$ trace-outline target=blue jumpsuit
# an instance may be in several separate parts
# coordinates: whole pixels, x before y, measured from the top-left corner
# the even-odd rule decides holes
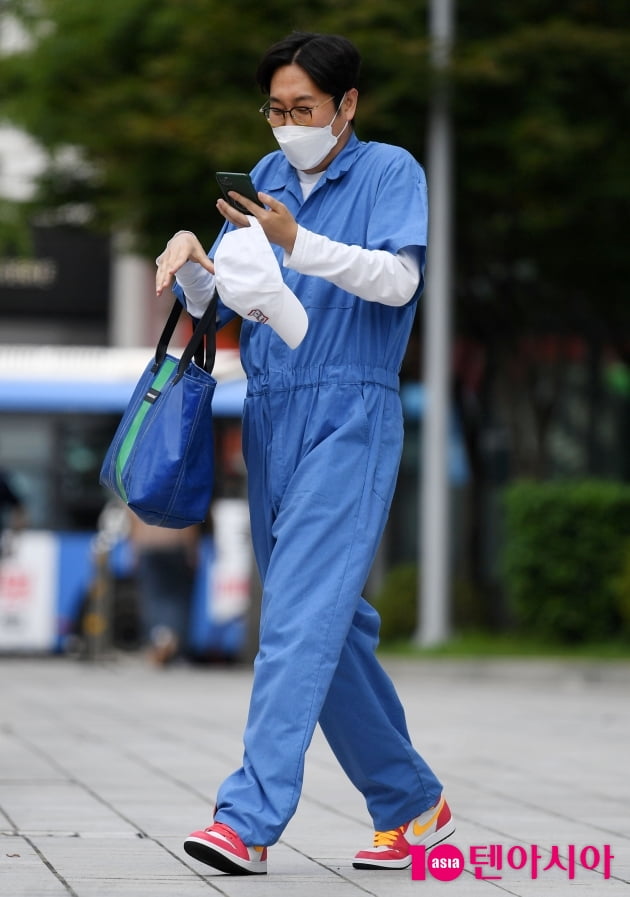
[[[401,705],[391,682],[375,658],[379,624],[378,613],[361,595],[386,523],[398,471],[403,437],[398,375],[422,286],[413,300],[401,309],[363,300],[318,277],[303,275],[283,267],[283,278],[305,306],[310,321],[307,336],[293,351],[268,326],[243,322],[240,353],[248,379],[243,435],[254,551],[263,584],[259,651],[256,659],[242,765],[219,788],[215,820],[231,826],[246,844],[275,844],[296,809],[302,785],[305,754],[318,721],[343,770],[365,798],[377,831],[400,826],[436,803],[443,786],[411,744]],[[262,158],[251,174],[257,188],[283,202],[303,227],[341,242],[394,252],[416,246],[423,265],[427,234],[426,182],[421,168],[405,150],[382,144],[360,142],[354,134],[304,202],[296,173],[279,151]],[[282,266],[282,250],[274,246]]]

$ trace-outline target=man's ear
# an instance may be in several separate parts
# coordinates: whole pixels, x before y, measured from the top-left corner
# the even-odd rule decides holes
[[[351,121],[355,116],[359,93],[356,88],[352,88],[347,91],[342,106],[342,110],[348,120]]]

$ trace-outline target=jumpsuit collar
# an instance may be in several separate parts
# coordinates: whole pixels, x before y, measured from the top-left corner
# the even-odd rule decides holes
[[[318,190],[323,182],[337,179],[343,176],[351,167],[360,149],[361,143],[354,132],[344,148],[333,160],[327,169],[322,172],[322,176],[313,189],[313,193]],[[286,187],[301,201],[303,196],[297,172],[284,157],[267,185],[267,190],[280,190]]]

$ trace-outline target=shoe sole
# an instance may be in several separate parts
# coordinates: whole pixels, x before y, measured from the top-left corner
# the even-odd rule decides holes
[[[205,842],[194,839],[187,839],[184,843],[184,849],[187,854],[197,860],[219,871],[234,875],[247,875],[266,874],[266,861],[257,861],[256,867],[250,868],[241,865],[229,856],[224,854],[218,849]]]
[[[411,864],[411,856],[410,856],[400,860],[393,860],[389,862],[364,860],[352,862],[353,868],[360,870],[372,870],[403,869],[408,868]]]
[[[450,837],[455,831],[455,823],[453,817],[443,826],[424,841],[420,843],[428,850]]]
[[[412,860],[411,855],[401,860],[393,860],[389,862],[376,860],[374,861],[367,860],[353,861],[352,865],[356,869],[372,870],[377,869],[383,870],[408,868],[411,864]],[[449,822],[439,830],[434,833],[430,838],[421,845],[410,845],[413,846],[424,846],[427,851],[441,843],[451,836],[455,831],[455,824],[452,818]]]

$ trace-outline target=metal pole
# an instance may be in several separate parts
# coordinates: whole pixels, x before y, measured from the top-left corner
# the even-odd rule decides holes
[[[421,515],[419,623],[416,639],[423,647],[445,642],[449,633],[449,516],[448,437],[450,394],[450,351],[452,272],[452,216],[451,212],[452,168],[452,140],[448,90],[442,73],[448,62],[454,31],[454,0],[430,0],[429,21],[432,64],[436,77],[430,109],[427,158],[430,210],[429,243],[427,269],[426,298],[424,304],[424,378],[427,400],[424,420],[420,507]]]

